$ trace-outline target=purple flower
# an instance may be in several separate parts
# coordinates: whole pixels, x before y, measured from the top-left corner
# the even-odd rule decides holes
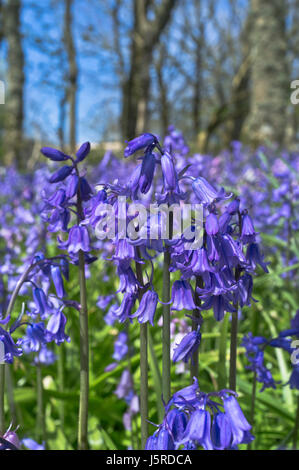
[[[43,344],[47,342],[46,332],[45,327],[43,322],[28,325],[26,332],[26,334],[20,342],[18,343],[22,345],[24,350],[27,354],[31,352],[38,352]]]
[[[90,152],[91,147],[89,142],[84,142],[79,149],[76,154],[76,161],[77,163],[82,161],[87,157]]]
[[[178,181],[178,177],[175,169],[173,159],[171,155],[167,152],[166,152],[162,155],[161,160],[161,165],[163,177],[164,187],[165,191],[175,191],[177,188]]]
[[[60,269],[58,266],[51,265],[51,275],[56,291],[58,297],[61,298],[65,297],[66,293],[65,293],[63,280]]]
[[[154,327],[154,317],[158,301],[158,294],[152,290],[147,290],[142,297],[140,304],[137,310],[131,317],[132,318],[138,317],[138,323],[144,323],[149,322]]]
[[[50,177],[49,182],[52,183],[57,183],[62,181],[66,179],[71,173],[74,167],[70,166],[67,165],[62,167],[58,170]]]
[[[214,449],[221,450],[229,448],[230,446],[232,436],[231,425],[229,417],[225,413],[219,412],[214,416],[211,433],[213,445]]]
[[[195,194],[198,200],[202,203],[206,205],[212,204],[213,202],[222,200],[230,198],[231,194],[226,196],[224,188],[221,188],[218,192],[204,177],[199,177],[192,182],[192,187]]]
[[[246,213],[245,213],[242,218],[242,224],[241,239],[243,243],[254,243],[256,238],[256,234],[251,217]]]
[[[125,293],[121,304],[118,308],[112,310],[114,314],[122,324],[124,322],[130,317],[130,315],[136,301],[137,297],[135,294],[129,293]]]
[[[256,266],[259,265],[261,266],[263,270],[267,273],[269,272],[267,268],[267,263],[264,262],[264,257],[260,252],[258,244],[254,243],[252,243],[248,245],[248,246],[246,254],[246,258],[251,265],[253,269],[256,269]]]
[[[234,446],[243,443],[245,438],[248,439],[248,432],[251,428],[251,426],[246,419],[235,397],[233,396],[226,396],[223,400],[225,412],[230,422],[231,429],[232,435],[232,446]]]
[[[156,158],[154,154],[151,150],[146,152],[142,163],[139,180],[138,185],[140,190],[142,194],[146,194],[150,190],[153,180],[156,161]]]
[[[118,335],[117,339],[114,344],[114,352],[112,357],[117,361],[120,361],[127,355],[128,351],[128,347],[127,343],[128,337],[126,333],[122,332]]]
[[[30,438],[24,438],[21,442],[21,444],[25,447],[30,450],[36,450],[38,451],[45,450],[45,448],[44,444],[38,444],[37,442]]]
[[[65,326],[67,322],[67,320],[65,316],[62,312],[61,310],[57,310],[51,317],[48,323],[47,328],[48,339],[51,341],[56,341],[54,342],[58,345],[65,341],[69,342],[70,340],[69,336],[66,335],[64,329],[65,331]]]
[[[52,304],[47,301],[47,298],[43,290],[44,289],[42,289],[38,287],[34,287],[33,290],[33,299],[35,303],[37,309],[34,314],[38,314],[43,318],[48,314],[52,312]]]
[[[192,412],[186,428],[184,436],[181,443],[185,443],[188,441],[194,441],[200,445],[206,450],[213,450],[213,447],[211,439],[211,418],[209,412],[205,410],[201,409],[197,409],[193,412]]]
[[[74,225],[70,230],[68,240],[65,242],[60,241],[59,247],[62,249],[67,249],[70,254],[77,254],[81,249],[83,252],[87,252],[91,251],[89,236],[87,227],[78,225]]]
[[[152,145],[157,143],[157,139],[153,134],[147,133],[145,133],[141,135],[128,142],[128,144],[124,152],[124,157],[128,157],[133,154],[137,151],[146,147],[152,146]]]
[[[177,362],[183,360],[186,364],[192,356],[197,350],[200,344],[201,338],[200,328],[198,327],[197,331],[193,331],[186,335],[184,337],[180,343],[174,351],[173,358],[173,362]]]
[[[207,216],[206,221],[205,228],[207,233],[210,235],[215,235],[218,233],[219,229],[219,225],[217,217],[214,213],[211,213]]]
[[[172,297],[171,299],[172,305],[171,309],[180,311],[184,309],[191,310],[197,309],[194,303],[191,286],[188,281],[178,280],[174,282],[172,289]]]
[[[18,357],[22,355],[22,349],[17,347],[12,338],[9,332],[0,327],[0,341],[4,346],[4,362],[7,363],[11,364],[13,363],[13,359],[14,357]]]
[[[41,153],[45,156],[53,161],[64,161],[70,159],[70,157],[59,150],[53,149],[55,148],[44,147],[41,149]]]

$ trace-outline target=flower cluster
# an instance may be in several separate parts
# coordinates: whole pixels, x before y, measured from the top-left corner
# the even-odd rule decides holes
[[[187,387],[175,393],[165,408],[165,416],[162,423],[158,428],[153,435],[148,438],[146,450],[176,450],[180,449],[189,450],[194,450],[200,448],[207,450],[213,450],[236,449],[238,445],[250,443],[254,438],[250,432],[251,426],[246,419],[238,403],[235,393],[229,390],[222,390],[218,392],[207,393],[200,391],[197,380],[195,377],[193,385]]]

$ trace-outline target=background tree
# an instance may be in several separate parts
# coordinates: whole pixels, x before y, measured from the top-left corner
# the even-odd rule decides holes
[[[14,161],[19,165],[25,164],[25,159],[22,155],[23,139],[24,100],[24,84],[25,80],[24,71],[24,56],[22,44],[21,25],[20,16],[21,18],[21,0],[8,0],[4,5],[3,21],[4,19],[4,34],[7,44],[8,51],[7,56],[7,86],[5,112],[4,156],[6,165]]]

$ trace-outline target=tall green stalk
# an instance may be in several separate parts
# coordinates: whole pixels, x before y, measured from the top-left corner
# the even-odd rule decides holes
[[[65,350],[64,343],[62,343],[59,347],[58,361],[57,365],[58,381],[58,388],[59,392],[63,392],[65,387],[65,355],[66,351]],[[65,411],[64,400],[60,400],[59,407],[59,411],[60,425],[63,430],[64,427]]]
[[[3,435],[5,431],[5,414],[4,405],[5,385],[5,364],[0,364],[0,435]]]
[[[162,389],[163,399],[166,403],[170,400],[171,394],[171,362],[170,347],[171,343],[170,336],[170,294],[170,266],[171,258],[169,248],[165,246],[163,266],[163,292],[162,296],[163,302],[163,316],[162,339]],[[172,239],[173,233],[173,213],[169,212],[169,224],[168,229],[169,235],[169,239]]]
[[[297,406],[295,422],[293,434],[293,447],[292,445],[293,450],[297,450],[298,439],[299,427],[299,395],[297,398]]]
[[[79,450],[88,450],[88,416],[89,394],[89,347],[88,324],[87,297],[84,254],[80,249],[79,256],[79,275],[80,297],[80,305],[81,305],[79,317],[80,335],[80,390],[79,409],[78,432],[78,446]]]
[[[81,249],[79,252],[79,276],[80,298],[79,329],[80,327],[80,393],[79,406],[78,429],[78,450],[88,450],[88,418],[89,396],[89,341],[88,320],[87,297],[87,293],[85,267],[85,260],[84,253]],[[84,219],[80,189],[80,184],[77,195],[78,224]]]
[[[143,324],[140,324],[140,404],[141,426],[141,444],[143,450],[145,447],[148,436],[148,328],[147,323]],[[142,287],[139,291],[139,301],[140,303],[143,293],[143,288],[144,284],[143,279],[142,268],[141,264],[136,262],[136,273],[137,279],[139,283]],[[138,248],[136,251],[138,257],[141,257]]]
[[[232,312],[231,329],[230,352],[230,360],[229,381],[229,388],[234,391],[236,391],[236,373],[237,351],[237,345],[238,323],[238,305],[234,305],[235,309],[236,307],[236,312]]]
[[[170,304],[164,304],[163,307],[163,316],[162,339],[162,388],[163,400],[167,403],[171,396],[171,368],[170,345]],[[170,300],[170,254],[167,249],[164,254],[163,275],[163,302],[168,303]]]
[[[226,364],[227,342],[227,336],[229,320],[229,316],[230,315],[226,314],[223,319],[220,325],[219,351],[218,364],[217,376],[218,388],[223,389],[227,388],[227,368]]]
[[[36,376],[37,398],[37,418],[36,422],[37,430],[36,429],[37,435],[37,439],[46,442],[46,433],[45,418],[44,409],[43,390],[42,373],[42,369],[41,364],[37,364],[36,367]]]
[[[190,373],[191,383],[193,382],[193,377],[198,377],[199,371],[199,354],[198,349],[197,351],[193,353],[191,361],[190,369]],[[201,277],[197,275],[196,279],[195,294],[195,305],[199,308],[201,304],[201,300],[197,291],[197,287],[202,288],[203,286],[203,281]],[[201,316],[200,311],[197,309],[193,310],[192,329],[193,331],[197,330],[198,326]]]

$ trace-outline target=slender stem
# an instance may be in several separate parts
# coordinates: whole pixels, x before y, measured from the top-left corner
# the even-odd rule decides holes
[[[10,412],[12,428],[17,428],[15,427],[19,424],[18,422],[16,406],[14,399],[14,386],[13,379],[11,371],[11,365],[6,363],[5,368],[5,378],[6,382],[7,398],[8,403]]]
[[[2,436],[5,432],[5,415],[4,404],[5,384],[5,364],[0,364],[0,436]]]
[[[147,323],[143,324],[140,324],[140,404],[141,426],[141,446],[143,450],[145,447],[148,436],[148,368],[148,330]],[[143,280],[142,267],[140,263],[136,263],[136,271],[137,279],[141,286],[143,286],[139,290],[139,301],[140,303],[143,293],[143,288],[144,284]],[[138,248],[136,251],[138,257],[141,257]]]
[[[199,351],[197,350],[193,355],[191,359],[190,372],[191,384],[193,381],[193,377],[198,377],[199,371]],[[201,277],[197,275],[196,279],[195,298],[195,305],[199,307],[200,307],[201,303],[201,300],[197,291],[197,287],[202,288],[203,286],[203,281]],[[202,319],[200,311],[196,308],[193,312],[193,315],[194,319],[192,319],[192,329],[193,331],[197,330],[199,322],[201,325],[201,319]]]
[[[163,404],[161,400],[162,392],[162,379],[160,370],[159,365],[155,351],[152,336],[149,329],[148,333],[149,351],[149,362],[151,371],[153,378],[157,399],[157,407],[159,422],[162,422],[164,417],[165,412]]]
[[[79,406],[78,429],[78,450],[88,450],[88,418],[89,396],[89,339],[88,320],[87,297],[87,292],[85,268],[85,258],[84,253],[81,249],[78,254],[79,262],[78,266],[79,270],[80,303],[79,323],[80,333],[80,391]],[[81,193],[79,184],[77,195],[77,223],[79,224],[84,218]],[[78,176],[80,176],[76,165],[74,166]]]
[[[46,432],[45,421],[44,408],[43,393],[42,370],[41,364],[37,364],[36,367],[36,375],[37,397],[37,423],[36,421],[37,427],[37,439],[45,442],[46,440]]]
[[[164,304],[163,305],[163,316],[162,339],[162,389],[163,399],[166,403],[170,400],[171,394],[171,361],[170,348],[171,344],[170,331],[170,322],[171,324],[170,315],[170,265],[171,259],[169,247],[166,246],[164,252],[163,275],[163,292],[162,296]],[[172,210],[169,214],[169,239],[171,240],[173,236],[173,214]]]
[[[171,368],[170,345],[170,304],[164,304],[163,307],[163,317],[162,340],[162,388],[163,400],[167,403],[171,396]],[[163,276],[163,302],[168,303],[170,300],[170,253],[167,248],[164,253]]]
[[[65,350],[64,343],[62,343],[59,347],[58,362],[57,366],[58,370],[58,389],[61,393],[62,392],[64,391],[65,365],[65,355],[66,351]],[[64,403],[64,400],[60,400],[59,408],[60,426],[63,430],[64,427],[65,411]]]
[[[236,373],[237,351],[237,342],[238,328],[238,324],[239,304],[235,302],[234,306],[235,312],[232,313],[231,328],[230,356],[229,385],[230,389],[236,391]],[[241,271],[238,265],[235,270],[235,279],[237,283],[240,278]],[[241,222],[241,217],[239,213],[239,229],[241,234],[242,225]]]
[[[79,256],[79,275],[80,297],[80,312],[79,316],[80,332],[80,389],[79,410],[78,433],[78,446],[79,450],[88,450],[88,415],[89,393],[89,347],[88,324],[87,297],[86,287],[85,264],[84,254],[80,249]]]
[[[223,319],[221,323],[220,329],[219,348],[218,370],[217,373],[218,389],[225,389],[227,386],[227,368],[226,363],[227,341],[227,336],[229,320],[229,314],[226,314]]]
[[[231,327],[231,331],[230,354],[230,360],[229,383],[229,388],[234,391],[236,391],[236,371],[237,349],[237,344],[238,322],[238,305],[235,305],[236,310],[237,311],[232,313]]]
[[[297,409],[296,413],[295,424],[293,434],[293,450],[296,450],[297,448],[298,439],[299,423],[299,395],[297,398]]]
[[[250,423],[253,428],[254,423],[255,411],[256,389],[257,381],[257,375],[254,371],[252,388],[251,401],[250,419]],[[252,449],[252,443],[249,443],[247,448],[250,450]]]
[[[145,447],[148,436],[148,378],[148,340],[147,323],[140,325],[140,402],[141,424],[141,444],[143,450]]]

